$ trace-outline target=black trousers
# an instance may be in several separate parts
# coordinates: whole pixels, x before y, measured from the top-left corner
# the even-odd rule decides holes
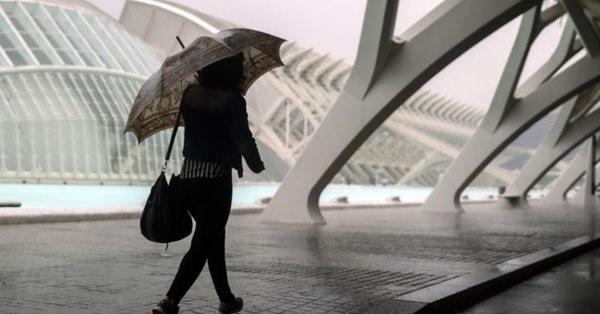
[[[167,293],[168,297],[179,303],[198,277],[207,261],[211,277],[218,296],[221,302],[228,302],[234,299],[228,283],[225,259],[225,228],[231,209],[232,187],[231,172],[225,178],[204,178],[182,179],[182,196],[186,205],[196,224],[190,247],[181,262],[177,273]]]

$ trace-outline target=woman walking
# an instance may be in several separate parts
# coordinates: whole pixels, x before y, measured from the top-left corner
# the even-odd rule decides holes
[[[207,261],[211,277],[220,302],[219,311],[223,313],[235,313],[241,311],[243,304],[242,299],[234,296],[228,283],[225,259],[225,227],[230,213],[232,192],[231,168],[237,169],[238,178],[243,176],[242,155],[252,172],[259,173],[265,169],[248,124],[245,100],[240,89],[240,85],[244,78],[244,57],[241,53],[206,66],[198,74],[198,83],[190,86],[185,90],[182,100],[182,112],[185,125],[183,156],[184,160],[180,176],[182,184],[182,195],[185,204],[196,223],[196,227],[191,241],[191,245],[181,262],[177,273],[164,299],[160,301],[153,310],[153,314],[168,313],[178,313],[178,304],[196,280]]]

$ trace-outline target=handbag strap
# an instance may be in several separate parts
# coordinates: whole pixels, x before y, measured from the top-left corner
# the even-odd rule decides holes
[[[181,114],[182,114],[183,98],[180,102],[180,103],[175,124],[172,131],[168,148],[165,157],[164,163],[162,168],[161,171],[163,174],[166,172],[168,161],[169,161],[172,150],[176,136],[180,124]]]
[[[169,161],[174,142],[180,122],[182,110],[183,102],[183,96],[182,98],[179,107],[175,124],[171,134],[169,145],[166,153],[163,166],[161,170],[161,173],[165,174],[167,167],[168,161]],[[176,38],[183,50],[185,47],[178,35]]]

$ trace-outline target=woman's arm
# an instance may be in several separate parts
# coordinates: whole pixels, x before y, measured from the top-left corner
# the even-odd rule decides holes
[[[230,121],[228,124],[230,137],[235,145],[246,161],[247,164],[254,173],[259,173],[265,169],[263,161],[262,161],[254,138],[249,128],[248,121],[248,117],[246,107],[246,103],[243,97],[240,96],[240,101],[231,104],[230,117]]]

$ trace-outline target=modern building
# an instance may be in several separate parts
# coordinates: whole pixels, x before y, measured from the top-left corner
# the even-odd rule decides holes
[[[165,139],[161,136],[139,146],[132,135],[123,136],[124,123],[132,100],[147,76],[159,67],[160,60],[150,47],[128,32],[115,20],[84,1],[43,0],[39,1],[0,1],[0,180],[24,182],[87,182],[91,183],[124,182],[136,183],[153,179],[161,161],[160,155]]]
[[[408,100],[363,144],[334,178],[334,182],[360,184],[392,184],[422,186],[434,186],[446,169],[475,130],[485,113],[483,109],[472,107],[431,91],[421,90]],[[249,180],[270,180],[281,181],[302,153],[305,146],[339,95],[352,69],[350,65],[321,53],[288,42],[281,51],[286,66],[272,71],[257,82],[248,94],[249,116],[261,150],[269,166],[263,179],[255,176]],[[190,42],[199,36],[212,34],[235,25],[229,22],[168,1],[148,0],[127,0],[119,22],[129,31],[154,47],[160,56],[164,57],[181,49],[176,39],[177,35],[185,42]],[[497,158],[475,182],[480,186],[500,186],[509,184],[518,169],[524,164],[540,140],[545,129],[554,118],[550,117],[534,128]],[[556,176],[554,170],[547,179]],[[556,171],[565,167],[561,163]]]
[[[2,0],[0,6],[0,181],[18,182],[146,184],[154,180],[162,162],[168,136],[167,131],[138,144],[133,136],[122,132],[132,99],[145,79],[157,68],[164,57],[181,49],[175,38],[179,35],[185,42],[235,26],[229,22],[169,2],[150,0],[128,0],[119,22],[84,1],[39,0]],[[431,91],[419,90],[377,129],[335,176],[334,182],[357,184],[391,184],[433,187],[480,123],[485,112]],[[281,50],[287,66],[272,71],[255,83],[248,96],[250,121],[264,159],[269,166],[263,175],[254,175],[247,170],[244,181],[281,181],[303,152],[305,147],[341,92],[353,67],[342,61],[288,42]],[[545,131],[555,118],[555,113],[539,123],[495,159],[475,181],[478,186],[508,186],[541,140]],[[171,164],[172,169],[177,169],[181,162],[182,136],[178,136]],[[566,166],[560,162],[541,183],[542,187]]]
[[[262,215],[262,221],[296,223],[326,223],[318,202],[323,190],[369,140],[396,115],[399,109],[410,106],[411,99],[418,97],[426,83],[469,50],[509,23],[517,26],[504,66],[489,106],[475,131],[433,187],[432,191],[420,208],[430,212],[442,211],[454,213],[463,211],[461,201],[467,188],[477,185],[477,180],[507,152],[521,142],[538,143],[524,166],[512,172],[516,174],[500,197],[503,206],[522,208],[528,201],[529,192],[557,167],[564,169],[549,189],[545,201],[552,206],[564,205],[570,190],[583,177],[582,204],[589,208],[595,198],[596,133],[600,131],[600,57],[599,8],[593,0],[538,1],[518,0],[493,1],[481,0],[444,1],[395,38],[393,38],[399,0],[367,1],[360,43],[354,67],[340,94],[290,170]],[[543,58],[532,48],[545,38],[551,40],[554,46],[548,50],[548,58]],[[534,141],[528,136],[542,125],[541,140]],[[527,60],[542,61],[530,71],[524,71]],[[565,167],[560,165],[577,151],[582,152]],[[558,24],[560,31],[549,38],[544,35]],[[439,111],[433,104],[427,112]],[[461,115],[450,114],[455,119]]]

